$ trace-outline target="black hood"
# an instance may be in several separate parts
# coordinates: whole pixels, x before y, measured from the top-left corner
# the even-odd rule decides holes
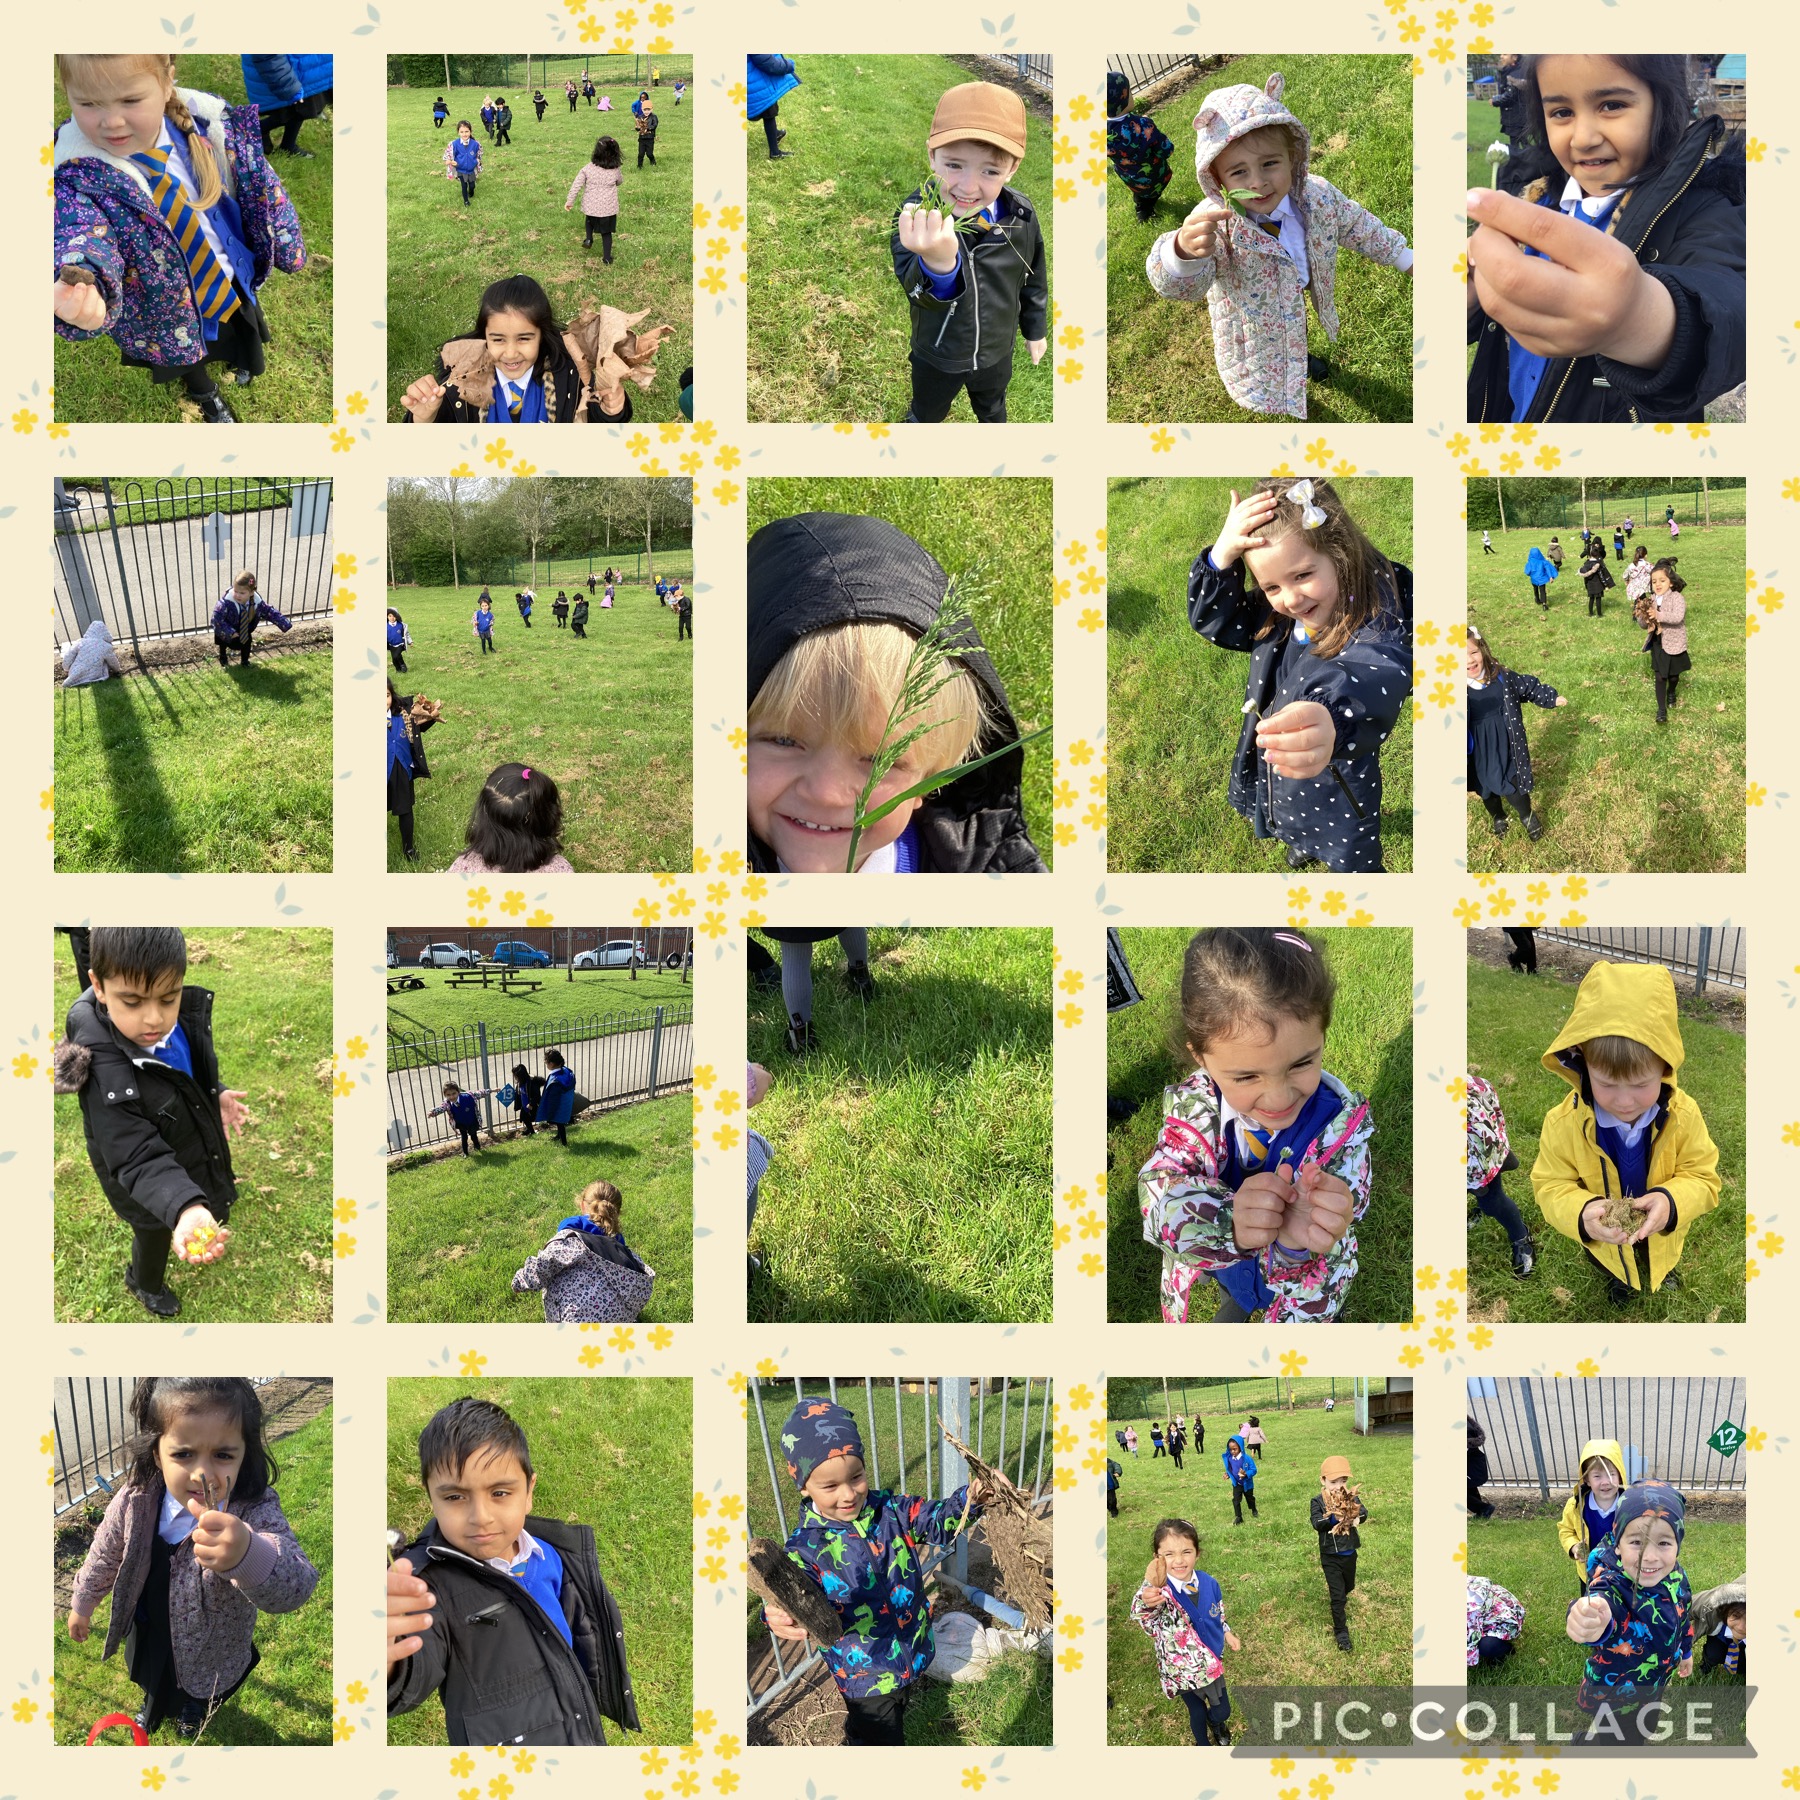
[[[747,550],[747,703],[752,705],[771,672],[801,638],[824,629],[852,624],[892,623],[920,638],[937,621],[950,579],[940,564],[912,538],[879,517],[806,512],[771,522],[752,535]],[[1021,789],[1024,751],[1016,750],[936,790],[913,817],[925,868],[951,872],[1044,872],[1044,866],[1028,836],[1022,810]],[[971,621],[954,641],[955,660],[979,683],[987,716],[972,754],[982,756],[1020,736],[1002,683]],[[752,838],[751,857],[756,868],[773,872],[777,861],[767,846]]]

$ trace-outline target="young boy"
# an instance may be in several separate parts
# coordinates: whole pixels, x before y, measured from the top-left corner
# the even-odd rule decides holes
[[[1048,290],[1046,250],[1034,209],[1024,195],[1007,185],[1026,153],[1027,114],[1020,97],[994,84],[971,81],[946,91],[938,103],[926,141],[929,164],[952,208],[921,210],[921,192],[915,189],[901,209],[890,244],[895,273],[911,307],[912,402],[903,422],[942,422],[964,387],[977,422],[1005,422],[1015,336],[1024,336],[1034,365],[1047,350]],[[979,227],[958,236],[957,221],[978,218]]]
[[[909,1696],[936,1652],[920,1565],[920,1543],[949,1544],[963,1524],[980,1517],[982,1496],[972,1483],[935,1504],[885,1490],[869,1491],[858,1424],[848,1410],[821,1396],[806,1396],[794,1407],[780,1433],[788,1469],[804,1500],[799,1521],[787,1539],[786,1552],[824,1591],[845,1622],[845,1634],[822,1652],[847,1706],[846,1742],[855,1746],[904,1744],[904,1712]],[[807,1631],[782,1609],[768,1608],[765,1615],[772,1635],[791,1642],[806,1639]]]
[[[1243,1505],[1248,1503],[1252,1517],[1259,1517],[1254,1490],[1257,1465],[1248,1453],[1241,1436],[1234,1434],[1228,1439],[1221,1460],[1231,1484],[1235,1526],[1243,1523]]]
[[[1310,133],[1281,102],[1285,78],[1274,72],[1262,88],[1240,83],[1207,93],[1196,116],[1196,167],[1204,197],[1177,231],[1158,237],[1145,266],[1152,288],[1164,298],[1209,303],[1217,368],[1230,397],[1247,411],[1307,417],[1307,380],[1329,377],[1329,364],[1307,352],[1306,305],[1309,296],[1328,339],[1337,340],[1339,325],[1333,297],[1339,246],[1410,274],[1413,256],[1403,237],[1309,169]],[[1225,199],[1228,190],[1251,195],[1236,204]]]
[[[54,1061],[54,1092],[79,1095],[88,1157],[109,1204],[134,1235],[124,1285],[148,1312],[159,1318],[175,1318],[182,1307],[164,1281],[171,1249],[185,1263],[211,1263],[222,1257],[231,1234],[225,1227],[237,1194],[228,1141],[249,1120],[245,1092],[224,1088],[213,1043],[213,992],[186,984],[187,946],[179,928],[94,927],[87,938],[86,988],[70,1008]]]
[[[773,521],[756,532],[748,545],[748,819],[751,866],[759,872],[845,872],[857,804],[890,713],[899,701],[917,641],[937,623],[949,583],[943,567],[913,539],[880,518],[807,512]],[[901,723],[903,731],[927,727],[869,795],[869,811],[934,774],[1003,749],[1003,754],[923,797],[904,801],[859,835],[857,873],[1045,872],[1022,815],[1023,749],[1004,689],[972,625],[964,621],[954,656],[937,666],[948,679]]]
[[[464,1090],[454,1081],[446,1081],[442,1087],[443,1103],[430,1109],[426,1116],[446,1115],[457,1130],[460,1154],[466,1157],[480,1149],[481,1116],[477,1101],[496,1093],[498,1089]]]
[[[1175,145],[1148,114],[1130,111],[1132,96],[1129,80],[1121,71],[1107,72],[1107,114],[1105,134],[1108,159],[1114,171],[1132,193],[1136,215],[1141,222],[1148,222],[1172,176],[1170,164]]]
[[[1621,1306],[1636,1295],[1682,1285],[1675,1269],[1693,1222],[1720,1203],[1717,1152],[1696,1102],[1675,1080],[1684,1058],[1672,976],[1660,965],[1595,963],[1584,978],[1568,1021],[1541,1061],[1574,1090],[1544,1120],[1531,1180],[1538,1205],[1553,1228],[1580,1243],[1590,1260],[1609,1277],[1611,1302]],[[1642,1221],[1634,1229],[1605,1223],[1609,1196],[1629,1198]]]
[[[1681,1494],[1664,1482],[1648,1479],[1633,1483],[1622,1496],[1611,1536],[1595,1556],[1586,1594],[1570,1604],[1565,1627],[1570,1640],[1591,1646],[1575,1701],[1576,1714],[1587,1721],[1590,1740],[1617,1743],[1617,1726],[1645,1741],[1662,1716],[1644,1719],[1645,1709],[1661,1701],[1671,1674],[1687,1679],[1692,1673],[1693,1631],[1690,1582],[1679,1561],[1685,1509]]]
[[[1718,1589],[1696,1598],[1693,1609],[1697,1617],[1704,1612],[1717,1611],[1717,1621],[1705,1635],[1700,1660],[1701,1672],[1721,1668],[1734,1680],[1747,1682],[1747,1602],[1743,1595],[1744,1582],[1738,1581],[1732,1590],[1738,1597],[1717,1601]]]
[[[536,1478],[525,1433],[505,1411],[490,1402],[463,1397],[438,1412],[418,1438],[421,1477],[432,1506],[432,1522],[387,1572],[388,1714],[409,1712],[435,1692],[443,1703],[448,1741],[455,1745],[604,1745],[602,1714],[632,1732],[641,1729],[626,1663],[621,1617],[599,1570],[593,1527],[530,1513]]]
[[[1320,1559],[1329,1596],[1335,1640],[1339,1649],[1348,1652],[1354,1649],[1346,1618],[1346,1599],[1356,1586],[1357,1552],[1361,1542],[1357,1526],[1369,1518],[1365,1504],[1356,1500],[1356,1522],[1344,1523],[1329,1509],[1331,1499],[1344,1493],[1351,1475],[1351,1465],[1346,1457],[1335,1456],[1324,1459],[1320,1469],[1321,1493],[1312,1497],[1310,1510],[1312,1527],[1318,1535]]]

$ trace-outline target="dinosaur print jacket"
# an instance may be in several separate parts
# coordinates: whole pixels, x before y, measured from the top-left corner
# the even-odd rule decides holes
[[[920,1544],[946,1545],[954,1541],[967,1509],[969,1523],[981,1516],[964,1486],[939,1503],[880,1490],[869,1492],[863,1511],[851,1521],[828,1520],[803,1501],[801,1519],[786,1541],[787,1556],[821,1586],[845,1623],[845,1634],[822,1652],[838,1686],[847,1700],[894,1692],[918,1681],[936,1652],[920,1563]]]
[[[1620,1715],[1656,1700],[1682,1662],[1693,1655],[1692,1589],[1686,1573],[1679,1563],[1655,1586],[1639,1587],[1620,1564],[1617,1551],[1608,1544],[1593,1555],[1587,1593],[1605,1599],[1612,1613],[1612,1625],[1601,1639],[1591,1644],[1575,1704],[1582,1713],[1594,1713],[1603,1703]]]

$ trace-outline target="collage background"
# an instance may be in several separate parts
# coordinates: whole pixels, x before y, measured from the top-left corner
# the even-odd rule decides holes
[[[1796,173],[1772,83],[1750,111],[1752,216],[1770,222],[1751,257],[1749,352],[1757,389],[1749,425],[1711,429],[1573,428],[1517,442],[1526,466],[1750,474],[1750,876],[1569,876],[1552,881],[1548,922],[1731,921],[1751,928],[1750,1322],[1744,1327],[1469,1327],[1462,1313],[1461,1074],[1464,924],[1525,922],[1526,898],[1465,876],[1456,671],[1438,667],[1462,618],[1461,482],[1512,448],[1462,425],[1460,55],[1510,42],[1699,48],[1692,12],[1663,0],[1355,9],[1309,0],[1265,21],[1172,0],[1101,11],[1060,0],[1000,12],[920,0],[896,17],[814,0],[566,9],[526,24],[462,0],[319,6],[294,19],[205,11],[175,17],[98,0],[71,46],[46,8],[13,25],[24,66],[61,48],[257,49],[279,33],[338,55],[334,127],[353,178],[339,187],[334,425],[261,427],[223,446],[170,426],[54,426],[47,328],[21,335],[0,447],[0,556],[20,582],[47,565],[48,479],[57,472],[328,473],[337,483],[338,600],[335,875],[51,877],[48,696],[15,655],[0,672],[16,749],[6,825],[22,849],[7,888],[9,927],[30,949],[4,1027],[15,1043],[0,1081],[0,1171],[13,1223],[0,1437],[13,1471],[0,1511],[23,1554],[0,1663],[0,1793],[36,1799],[67,1791],[71,1755],[50,1746],[49,1538],[35,1472],[49,1469],[45,1377],[169,1368],[330,1374],[337,1383],[336,1744],[330,1749],[139,1751],[83,1761],[85,1791],[107,1797],[243,1784],[297,1800],[326,1776],[354,1794],[504,1800],[597,1770],[654,1800],[684,1791],[676,1748],[497,1761],[494,1751],[386,1751],[379,1691],[384,1376],[479,1369],[508,1374],[683,1374],[693,1377],[698,1794],[816,1799],[853,1779],[838,1751],[726,1753],[743,1734],[737,1555],[712,1579],[704,1535],[745,1492],[738,1376],[757,1368],[921,1373],[946,1366],[1055,1377],[1062,1452],[1056,1749],[926,1751],[853,1765],[860,1790],[962,1793],[1021,1779],[1072,1796],[1117,1773],[1119,1752],[1105,1753],[1103,1453],[1093,1453],[1107,1370],[1156,1372],[1173,1346],[1160,1325],[1104,1326],[1103,1216],[1104,926],[1289,920],[1413,926],[1417,1016],[1415,1324],[1314,1335],[1262,1330],[1169,1360],[1185,1370],[1416,1373],[1416,1679],[1460,1683],[1454,1608],[1466,1518],[1457,1461],[1468,1373],[1747,1374],[1760,1491],[1790,1447],[1797,1401],[1785,1381],[1794,1278],[1775,1184],[1800,1168],[1800,1109],[1791,1092],[1797,966],[1783,931],[1795,851],[1776,661],[1791,637],[1780,571],[1800,489],[1787,423],[1795,404],[1794,254],[1776,223],[1792,216]],[[381,666],[382,499],[389,474],[520,471],[516,442],[491,460],[492,428],[442,439],[382,424],[385,54],[424,47],[499,48],[502,34],[571,47],[691,49],[694,53],[697,421],[684,431],[590,432],[533,473],[677,472],[696,453],[695,872],[681,877],[577,876],[521,885],[532,919],[619,916],[646,902],[698,926],[696,1032],[696,1204],[697,1324],[628,1334],[386,1325],[379,986],[385,925],[416,919],[498,920],[505,883],[384,875],[375,736],[352,728]],[[1056,1327],[744,1327],[736,1237],[743,924],[830,919],[841,876],[747,893],[739,850],[743,479],[824,471],[1054,475],[1059,573],[1055,757],[1074,802],[1060,809],[1057,874],[1000,890],[968,880],[876,895],[871,923],[1052,925],[1059,955]],[[1418,516],[1418,873],[1353,880],[1107,875],[1104,854],[1105,663],[1092,617],[1104,606],[1106,477],[1213,473],[1283,466],[1412,476]],[[992,437],[942,431],[903,450],[888,427],[745,426],[743,408],[745,173],[741,51],[771,45],[807,53],[1003,48],[1053,53],[1073,199],[1058,199],[1052,293],[1059,422]],[[1313,50],[1391,50],[1416,18],[1416,423],[1405,426],[1105,426],[1104,157],[1094,145],[1107,52],[1286,42]],[[50,1321],[49,1093],[51,925],[127,913],[146,922],[328,925],[336,933],[340,1234],[332,1327],[73,1327]],[[1214,1758],[1208,1792],[1316,1800],[1361,1788],[1400,1795],[1639,1790],[1699,1794],[1705,1765],[1474,1763],[1322,1758]],[[1752,1733],[1761,1761],[1732,1775],[1757,1793],[1800,1787],[1792,1588],[1763,1508],[1751,1511],[1751,1565],[1774,1604]],[[48,228],[48,120],[16,130],[0,204],[9,243],[40,244]],[[1793,46],[1776,13],[1733,4],[1707,12],[1761,76]],[[687,1448],[673,1445],[658,1479],[690,1480]],[[789,146],[805,152],[799,99]]]

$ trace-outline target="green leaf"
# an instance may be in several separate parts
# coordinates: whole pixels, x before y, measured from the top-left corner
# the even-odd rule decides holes
[[[1045,726],[975,760],[957,764],[892,797],[873,811],[859,814],[854,823],[858,832],[883,818],[906,801],[926,795],[960,778],[966,774],[1028,745],[1049,732],[1051,727]]]

